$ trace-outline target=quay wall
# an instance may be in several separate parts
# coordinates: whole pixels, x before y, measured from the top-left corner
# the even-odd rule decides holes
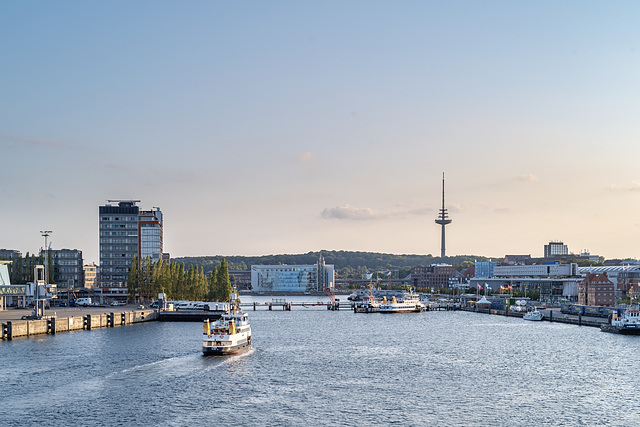
[[[87,314],[83,316],[74,316],[64,317],[50,316],[44,319],[32,320],[23,320],[7,321],[0,324],[0,339],[5,340],[11,340],[14,338],[73,331],[82,330],[88,330],[109,327],[120,326],[137,323],[158,320],[158,313],[153,310],[137,310],[128,312],[114,313],[92,314]]]
[[[561,313],[559,308],[556,309],[548,310],[543,310],[543,317],[542,321],[556,322],[561,323],[572,324],[580,326],[584,326],[599,327],[604,324],[608,324],[608,319],[603,318],[577,315],[569,315]],[[523,312],[514,312],[502,310],[470,308],[465,307],[461,310],[485,314],[487,314],[522,318],[524,314]]]

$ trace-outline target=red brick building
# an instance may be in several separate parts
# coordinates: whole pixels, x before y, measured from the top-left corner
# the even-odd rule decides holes
[[[578,292],[578,303],[583,305],[596,306],[606,306],[611,307],[615,306],[615,285],[608,278],[606,273],[599,274],[593,273],[588,273],[583,281],[579,283]]]
[[[419,265],[421,266],[412,267],[411,272],[411,283],[414,288],[449,288],[450,278],[455,277],[456,272],[453,266],[445,264],[435,264],[426,267]]]

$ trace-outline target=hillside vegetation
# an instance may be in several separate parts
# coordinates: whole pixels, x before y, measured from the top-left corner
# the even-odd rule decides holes
[[[426,255],[405,254],[401,255],[369,252],[339,251],[332,251],[324,250],[320,252],[309,252],[305,254],[292,254],[270,255],[252,257],[242,256],[225,256],[221,255],[211,256],[187,257],[174,258],[172,261],[183,263],[187,269],[190,265],[202,267],[206,273],[218,267],[223,258],[227,261],[230,270],[249,270],[252,265],[277,265],[281,264],[296,265],[317,264],[320,254],[324,257],[326,264],[333,264],[339,276],[345,278],[349,277],[360,278],[363,273],[392,270],[397,271],[397,277],[402,277],[407,275],[412,267],[420,265],[425,266],[442,262],[453,265],[459,268],[476,260],[481,261],[489,259],[482,256],[461,255],[443,258]]]

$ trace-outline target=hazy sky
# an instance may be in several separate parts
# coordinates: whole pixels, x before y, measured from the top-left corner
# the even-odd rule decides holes
[[[0,2],[0,247],[35,252],[44,244],[39,230],[53,230],[52,247],[83,249],[86,262],[98,261],[98,206],[110,199],[139,199],[141,208],[161,207],[165,220],[165,250],[173,256],[297,253],[327,249],[440,255],[440,227],[434,223],[441,203],[441,173],[446,172],[446,202],[452,222],[447,228],[447,253],[484,255],[527,254],[541,257],[544,243],[562,239],[574,253],[583,249],[607,257],[640,257],[640,3],[633,1],[156,1],[42,1]]]

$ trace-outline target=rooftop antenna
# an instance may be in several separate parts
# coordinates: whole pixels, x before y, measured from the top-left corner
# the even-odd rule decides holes
[[[452,220],[448,218],[447,210],[445,207],[445,185],[444,187],[445,175],[443,171],[442,186],[442,208],[440,209],[438,218],[434,221],[441,226],[441,258],[446,258],[445,233],[445,226],[452,222]]]

